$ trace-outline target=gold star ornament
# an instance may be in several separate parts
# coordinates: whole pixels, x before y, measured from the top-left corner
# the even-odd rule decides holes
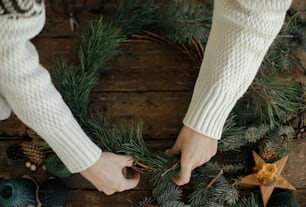
[[[264,207],[266,207],[269,200],[274,189],[275,188],[279,188],[292,190],[296,190],[294,186],[293,186],[284,178],[280,175],[287,161],[288,157],[289,156],[286,156],[279,160],[271,164],[270,163],[266,163],[254,150],[253,152],[253,156],[255,163],[255,167],[252,169],[255,171],[254,173],[242,178],[239,183],[241,184],[250,185],[260,186],[260,189],[263,201]]]

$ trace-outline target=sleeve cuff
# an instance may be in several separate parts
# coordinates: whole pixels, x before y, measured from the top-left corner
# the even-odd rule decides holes
[[[98,160],[102,153],[101,149],[90,140],[86,134],[82,131],[80,125],[72,118],[63,125],[61,129],[57,129],[52,133],[54,137],[50,137],[50,131],[47,135],[51,138],[48,138],[48,143],[54,151],[59,157],[71,173],[77,173],[82,171],[88,168],[94,164]]]
[[[217,87],[206,86],[201,91],[201,95],[197,94],[193,95],[189,108],[183,120],[183,124],[198,132],[207,136],[214,139],[220,139],[221,137],[224,124],[228,116],[232,109],[235,105],[237,101],[236,96]]]

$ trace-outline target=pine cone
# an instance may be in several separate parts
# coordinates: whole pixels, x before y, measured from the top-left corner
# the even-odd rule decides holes
[[[264,148],[259,151],[259,155],[267,162],[273,162],[276,158],[276,152],[272,149],[268,148]]]
[[[10,146],[6,149],[7,158],[13,160],[17,160],[26,158],[25,157],[25,156],[22,150],[20,145],[19,144],[15,144]]]
[[[26,157],[32,162],[39,166],[40,165],[44,162],[45,158],[45,154],[44,151],[37,146],[31,143],[27,142],[23,142],[21,145],[21,148]]]

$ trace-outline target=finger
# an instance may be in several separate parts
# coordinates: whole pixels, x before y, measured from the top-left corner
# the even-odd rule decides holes
[[[186,164],[182,162],[180,171],[179,175],[173,178],[173,180],[176,184],[180,186],[185,184],[189,183],[191,175],[192,169],[193,168],[191,163]]]
[[[130,157],[126,156],[127,160],[126,159],[125,167],[129,167],[133,166],[134,162],[135,161],[131,158],[133,157]]]
[[[131,189],[135,188],[139,183],[140,181],[140,175],[139,173],[135,173],[132,178],[126,179],[123,181],[121,186],[119,190],[120,192]]]
[[[132,157],[125,155],[118,155],[117,157],[118,161],[122,167],[131,167],[133,165],[134,161]]]
[[[166,150],[165,153],[168,154],[179,154],[180,153],[180,149],[176,143],[172,148]]]
[[[102,191],[108,196],[109,196],[115,193],[117,191],[113,190],[104,190],[106,191]]]

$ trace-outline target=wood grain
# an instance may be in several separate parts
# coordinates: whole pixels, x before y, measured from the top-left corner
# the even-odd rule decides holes
[[[92,94],[91,105],[91,109],[93,113],[98,112],[103,112],[103,114],[112,124],[125,124],[143,122],[143,134],[145,138],[173,138],[177,135],[182,124],[182,120],[186,112],[191,96],[191,92],[168,92],[158,93],[154,92],[134,93],[127,93],[116,92],[112,93],[96,93]],[[25,126],[13,116],[12,118],[4,122],[0,122],[0,136],[8,135],[11,136],[21,136],[25,135]]]
[[[143,43],[126,44],[120,48],[120,54],[111,61],[107,66],[108,72],[102,74],[94,91],[98,92],[105,91],[184,91],[191,91],[197,76],[199,68],[199,66],[195,66],[189,62],[187,56],[180,51],[172,47],[165,43],[153,42],[141,42]],[[63,58],[70,62],[77,63],[77,50],[78,38],[58,38],[54,39],[44,38],[38,38],[33,41],[40,53],[41,64],[50,70],[51,70],[55,60],[58,58]]]
[[[120,125],[127,123],[143,121],[143,133],[149,148],[153,151],[164,150],[172,145],[181,126],[181,121],[187,109],[199,68],[192,65],[181,51],[157,42],[141,42],[143,43],[126,44],[122,46],[120,55],[112,60],[108,66],[109,70],[102,75],[93,91],[91,99],[91,112],[102,111],[107,118],[112,123]],[[51,71],[53,62],[58,57],[67,58],[68,62],[77,62],[77,45],[79,36],[86,28],[89,21],[99,19],[103,13],[105,19],[110,18],[117,4],[117,0],[89,0],[86,6],[77,16],[80,26],[79,30],[71,31],[68,17],[54,13],[47,0],[47,18],[45,27],[38,37],[33,40],[39,52],[42,65]],[[151,187],[147,178],[143,178],[136,190],[116,194],[109,197],[97,191],[79,175],[75,175],[65,181],[70,190],[68,206],[75,207],[95,207],[106,206],[125,207],[130,206],[131,201],[138,201],[151,194]],[[0,122],[0,175],[8,178],[19,177],[26,174],[41,182],[49,176],[42,170],[32,172],[24,167],[24,161],[13,161],[6,159],[5,149],[12,144],[23,141],[26,137],[26,126],[19,121],[16,116],[12,116],[9,120]],[[291,143],[288,162],[282,174],[289,182],[297,188],[296,195],[301,207],[306,207],[306,173],[305,161],[306,143],[305,139],[295,140]],[[294,0],[292,6],[301,10],[306,8],[306,0]],[[299,80],[306,82],[303,73],[296,73],[294,77]],[[305,67],[306,65],[306,55],[300,52]],[[55,8],[60,9],[59,1],[55,1]],[[162,4],[167,5],[169,1],[158,0]]]
[[[287,164],[284,169],[282,175],[292,183],[297,188],[305,188],[306,190],[306,163],[305,165],[306,159],[306,140],[305,138],[303,139],[298,139],[293,141],[289,148],[289,158]]]
[[[88,191],[85,190],[81,191],[73,191],[69,192],[69,200],[67,206],[68,207],[103,207],[101,206],[110,207],[127,207],[131,206],[131,203],[136,202],[142,200],[147,196],[148,198],[151,194],[152,193],[149,191],[130,191],[121,193],[117,193],[111,196],[107,196],[102,193],[95,191]]]

